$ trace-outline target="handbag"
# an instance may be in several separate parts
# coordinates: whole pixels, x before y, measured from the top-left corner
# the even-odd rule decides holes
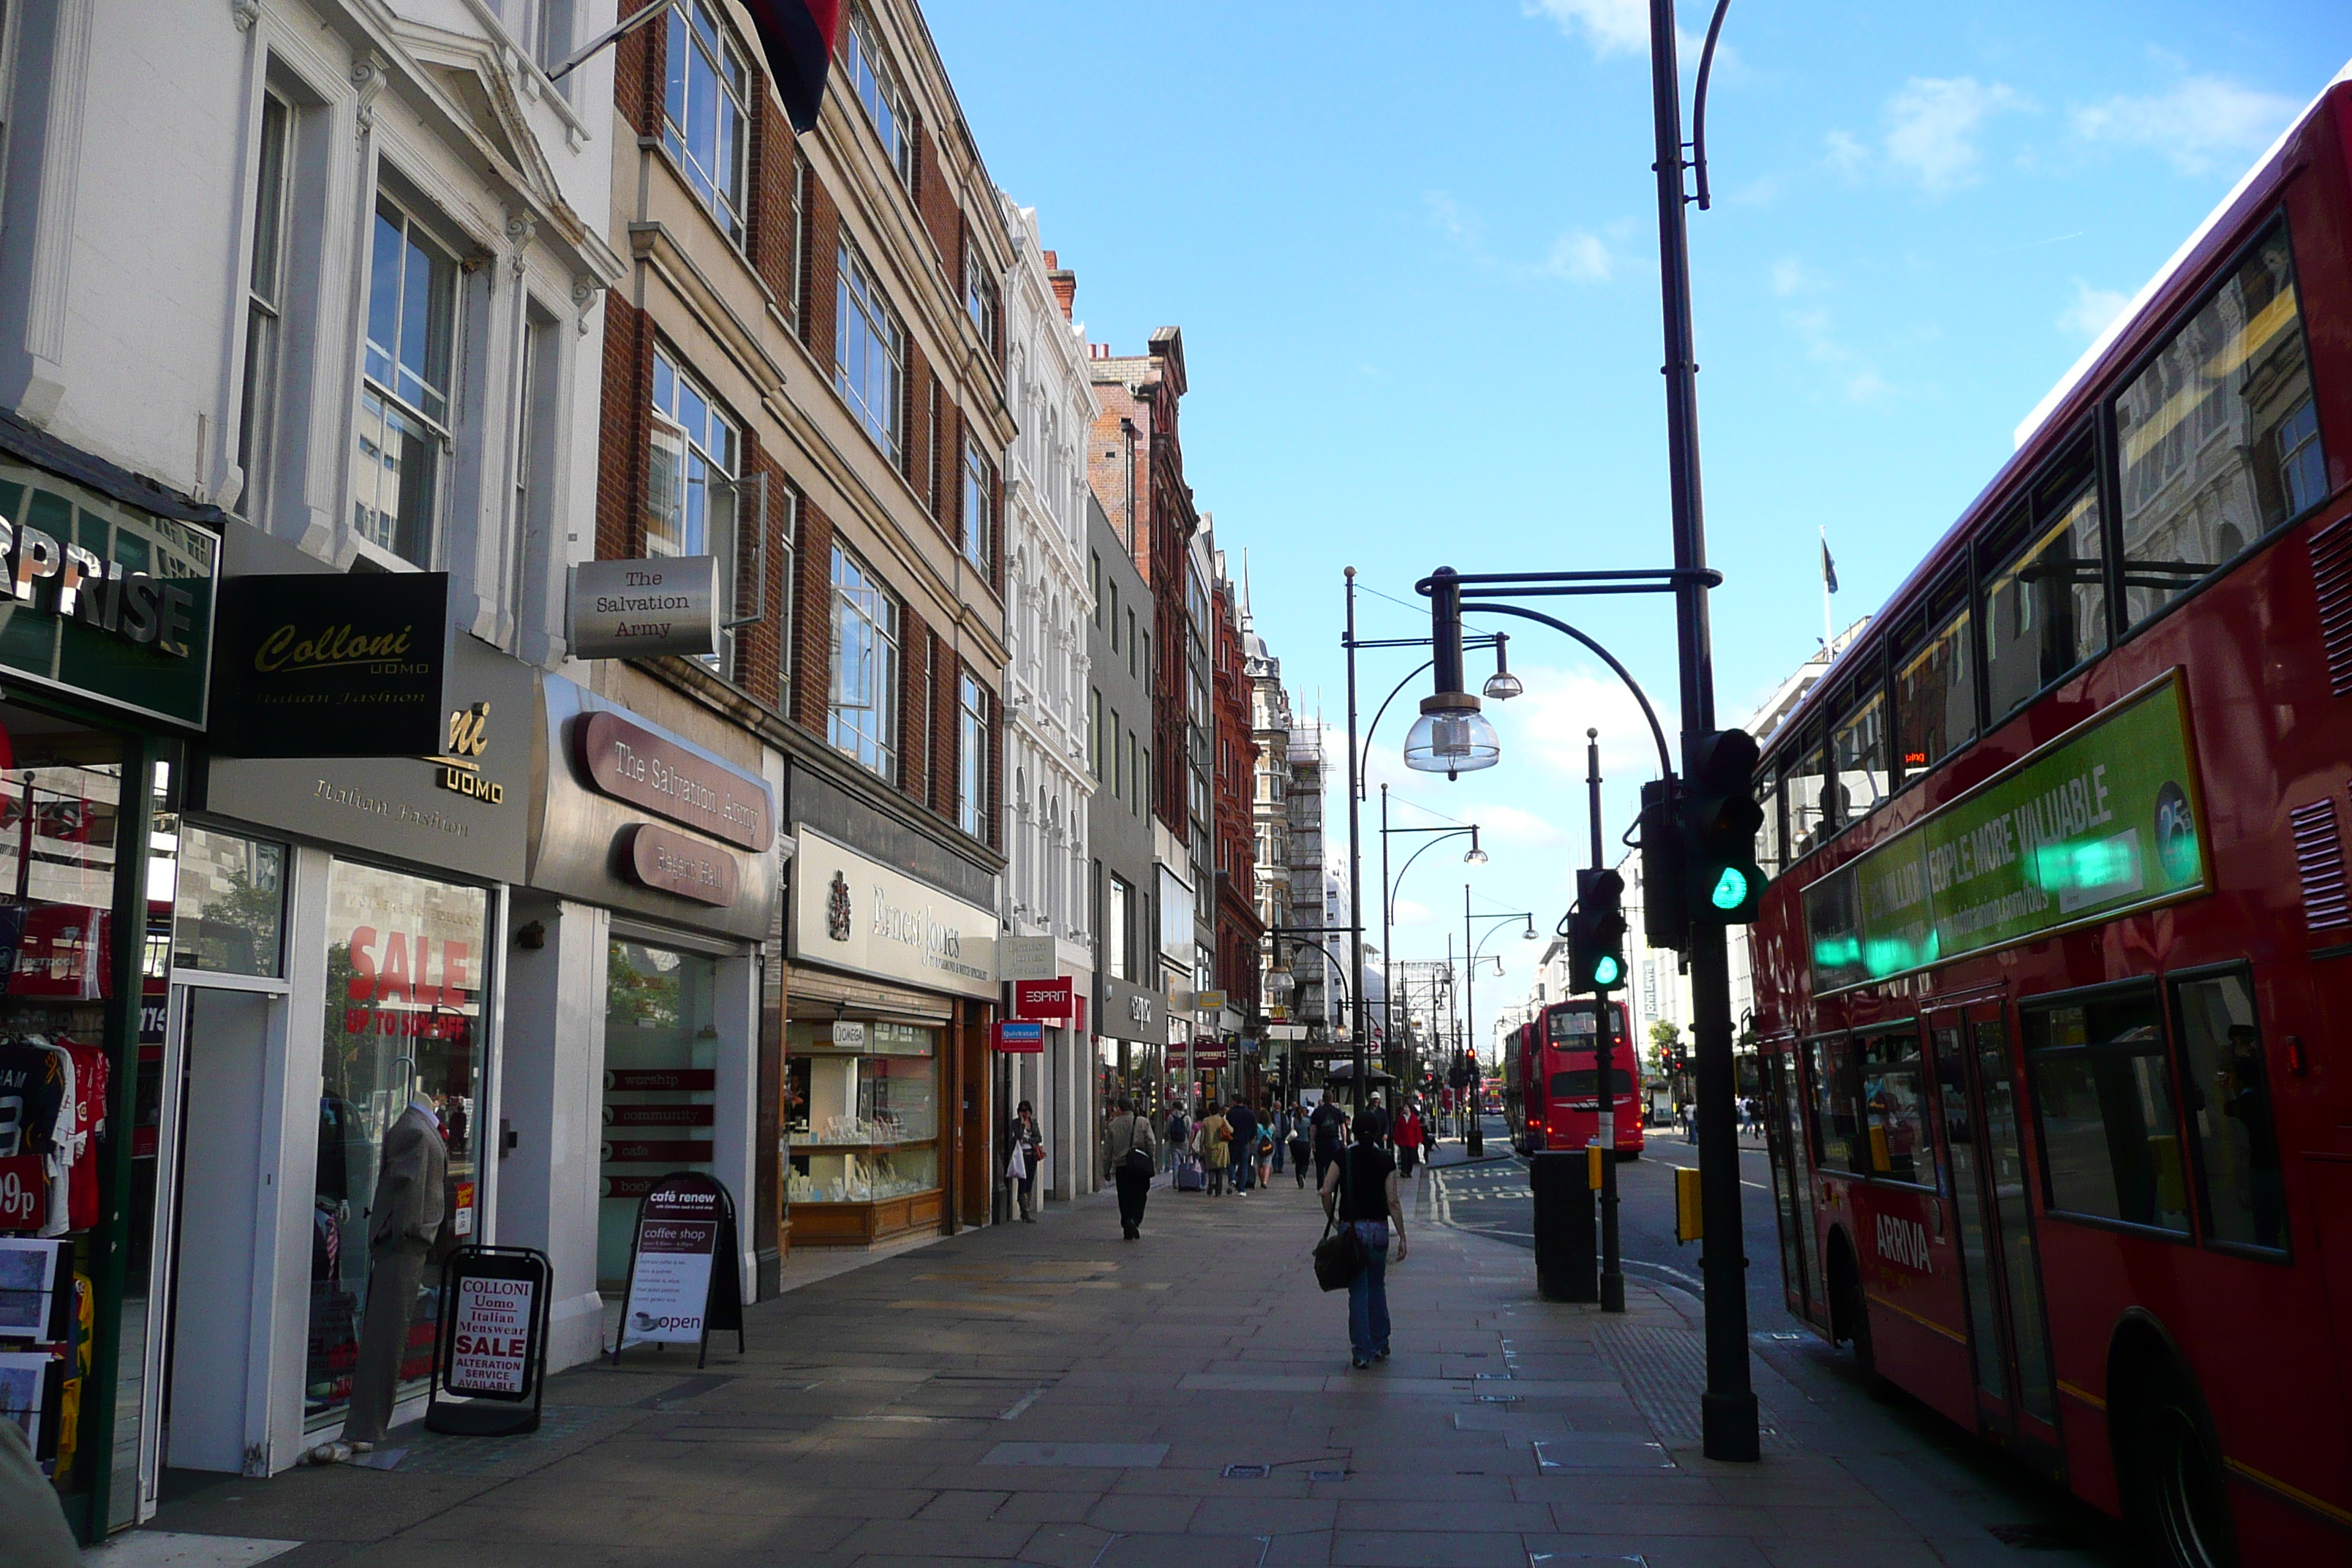
[[[1138,1141],[1139,1136],[1140,1116],[1130,1116],[1130,1146],[1122,1158],[1126,1169],[1137,1174],[1149,1175],[1152,1173],[1152,1163],[1150,1157],[1140,1151]]]
[[[1336,1217],[1339,1205],[1336,1201],[1331,1214],[1328,1215],[1326,1231],[1313,1250],[1314,1268],[1318,1287],[1326,1292],[1348,1289],[1370,1264],[1369,1251],[1351,1222],[1340,1226]],[[1343,1163],[1339,1197],[1344,1199],[1347,1191],[1348,1171]]]

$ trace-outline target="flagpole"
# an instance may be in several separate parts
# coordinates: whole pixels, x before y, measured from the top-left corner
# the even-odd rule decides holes
[[[1829,563],[1831,559],[1826,542],[1826,525],[1821,525],[1821,540],[1823,563],[1822,592],[1824,624],[1823,649],[1825,666],[1833,655],[1834,631]]]

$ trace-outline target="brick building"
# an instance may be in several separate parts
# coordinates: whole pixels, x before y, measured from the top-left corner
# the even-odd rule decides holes
[[[1254,699],[1243,634],[1242,588],[1228,574],[1226,552],[1215,549],[1212,638],[1213,706],[1214,721],[1212,832],[1214,847],[1216,986],[1228,995],[1228,1009],[1241,1016],[1243,1039],[1234,1048],[1249,1069],[1249,1086],[1256,1087],[1264,1016],[1260,1000],[1264,921],[1257,910],[1258,884],[1253,798],[1258,749],[1254,731]]]
[[[917,5],[908,0],[847,3],[818,126],[793,136],[745,16],[723,0],[685,0],[617,46],[612,237],[630,268],[605,306],[602,458],[594,521],[599,558],[717,556],[731,624],[715,658],[672,657],[598,666],[594,692],[654,712],[706,748],[760,763],[774,785],[789,885],[759,955],[764,984],[757,1059],[714,1070],[751,1079],[753,1169],[740,1199],[765,1277],[786,1245],[846,1244],[987,1220],[998,1159],[988,1035],[997,996],[992,960],[1003,847],[1002,701],[1006,665],[1003,468],[1015,429],[1005,380],[1003,284],[1014,255],[1003,214]],[[693,961],[691,948],[631,931],[656,964]],[[608,1192],[624,1191],[628,1173],[608,1168]]]

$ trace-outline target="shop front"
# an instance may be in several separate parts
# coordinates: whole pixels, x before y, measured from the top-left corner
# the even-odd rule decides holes
[[[562,1365],[591,1356],[608,1337],[601,1321],[619,1306],[638,1202],[659,1177],[680,1170],[716,1176],[738,1202],[741,1279],[773,1289],[777,1203],[772,1110],[781,1039],[768,1040],[761,997],[773,961],[766,945],[780,917],[776,791],[761,772],[758,743],[628,668],[603,666],[595,690],[550,674],[541,680],[537,807],[529,878],[512,910],[515,1002],[508,1019],[509,1106],[514,1135],[501,1234],[541,1236],[556,1268],[553,1361]],[[619,699],[662,710],[663,725]]]
[[[1097,1002],[1091,1015],[1091,1036],[1097,1066],[1097,1117],[1106,1121],[1118,1094],[1129,1094],[1138,1108],[1158,1117],[1166,1108],[1167,1017],[1165,997],[1115,976],[1104,974],[1097,976]]]
[[[371,1314],[383,1312],[394,1420],[421,1407],[436,1324],[436,1264],[459,1244],[498,1240],[508,902],[527,865],[534,670],[447,626],[441,580],[425,574],[378,578],[366,596],[336,597],[349,579],[230,524],[217,743],[254,752],[331,743],[353,754],[320,757],[209,754],[194,764],[174,838],[178,869],[161,1040],[155,1252],[172,1288],[150,1310],[152,1437],[142,1458],[142,1494],[151,1501],[163,1468],[268,1475],[340,1430],[352,1407]],[[422,1259],[378,1223],[400,1199],[382,1186],[387,1145],[413,1118],[430,1127],[446,1156],[443,1185],[418,1201],[439,1213]],[[382,652],[406,639],[397,658],[316,662],[293,678],[268,649],[325,648],[338,637]]]
[[[994,1016],[996,917],[992,913],[852,849],[803,823],[795,827],[788,926],[791,978],[780,1150],[785,1159],[791,1239],[797,1246],[863,1246],[905,1235],[946,1229],[986,1212],[991,1143],[988,1032]]]
[[[206,722],[222,517],[7,421],[0,421],[0,1417],[20,1426],[78,1534],[87,1541],[139,1517],[141,1454],[152,1440],[151,1303],[160,1272],[152,1238],[166,999],[160,960],[173,907],[172,811],[184,745]]]

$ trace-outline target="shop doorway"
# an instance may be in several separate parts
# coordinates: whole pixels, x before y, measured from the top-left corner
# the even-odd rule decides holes
[[[163,1155],[173,1175],[162,1255],[169,1258],[165,1300],[170,1331],[163,1336],[152,1459],[142,1465],[142,1502],[155,1496],[159,1463],[168,1468],[239,1473],[250,1468],[249,1449],[267,1441],[266,1342],[257,1342],[256,1325],[269,1320],[253,1302],[271,1283],[260,1268],[278,1208],[274,1182],[265,1187],[262,1157],[269,1043],[282,998],[256,991],[182,987],[173,1014],[166,1059],[168,1147]]]

